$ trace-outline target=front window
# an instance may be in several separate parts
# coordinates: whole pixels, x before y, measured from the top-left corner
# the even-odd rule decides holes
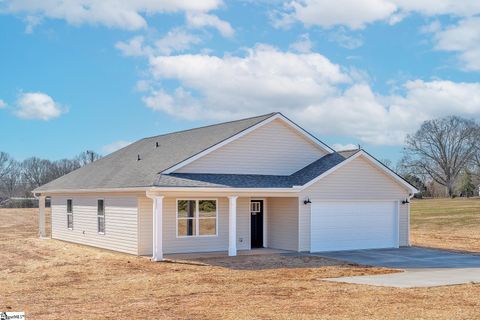
[[[104,201],[103,199],[99,199],[98,201],[97,199],[97,227],[98,233],[103,234],[105,233],[105,208]]]
[[[67,217],[67,228],[69,229],[73,229],[73,204],[72,199],[67,199],[67,211],[66,209]]]
[[[217,200],[177,200],[177,237],[202,236],[215,236],[217,233]]]

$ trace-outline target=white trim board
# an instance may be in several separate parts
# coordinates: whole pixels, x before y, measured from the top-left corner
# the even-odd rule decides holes
[[[225,145],[230,143],[265,125],[277,119],[279,119],[283,121],[297,132],[299,133],[308,140],[314,143],[319,149],[323,150],[328,153],[332,153],[333,150],[309,133],[303,129],[281,114],[278,113],[252,126],[217,144],[200,152],[193,156],[180,162],[173,166],[161,172],[163,174],[169,174],[173,172],[214,151]]]

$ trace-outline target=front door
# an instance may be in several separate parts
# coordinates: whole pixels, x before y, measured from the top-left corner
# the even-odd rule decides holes
[[[252,200],[251,203],[251,248],[263,248],[263,200]]]

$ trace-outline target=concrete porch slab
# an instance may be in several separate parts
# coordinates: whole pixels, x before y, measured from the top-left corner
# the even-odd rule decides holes
[[[188,253],[164,254],[165,259],[178,260],[185,260],[205,258],[225,257],[228,256],[228,251],[219,251],[215,252]],[[245,250],[237,250],[237,256],[265,255],[276,254],[290,254],[294,252],[294,251],[283,250],[267,248],[257,248],[259,249]]]

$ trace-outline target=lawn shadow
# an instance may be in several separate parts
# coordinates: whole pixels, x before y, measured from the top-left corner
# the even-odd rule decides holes
[[[205,257],[192,256],[192,257],[185,256],[180,259],[167,259],[166,262],[175,263],[188,264],[202,266],[214,266],[236,270],[257,270],[280,269],[314,268],[325,267],[340,267],[351,268],[359,265],[333,259],[296,253],[275,253],[277,254],[254,255],[243,255],[232,257],[225,256]]]

